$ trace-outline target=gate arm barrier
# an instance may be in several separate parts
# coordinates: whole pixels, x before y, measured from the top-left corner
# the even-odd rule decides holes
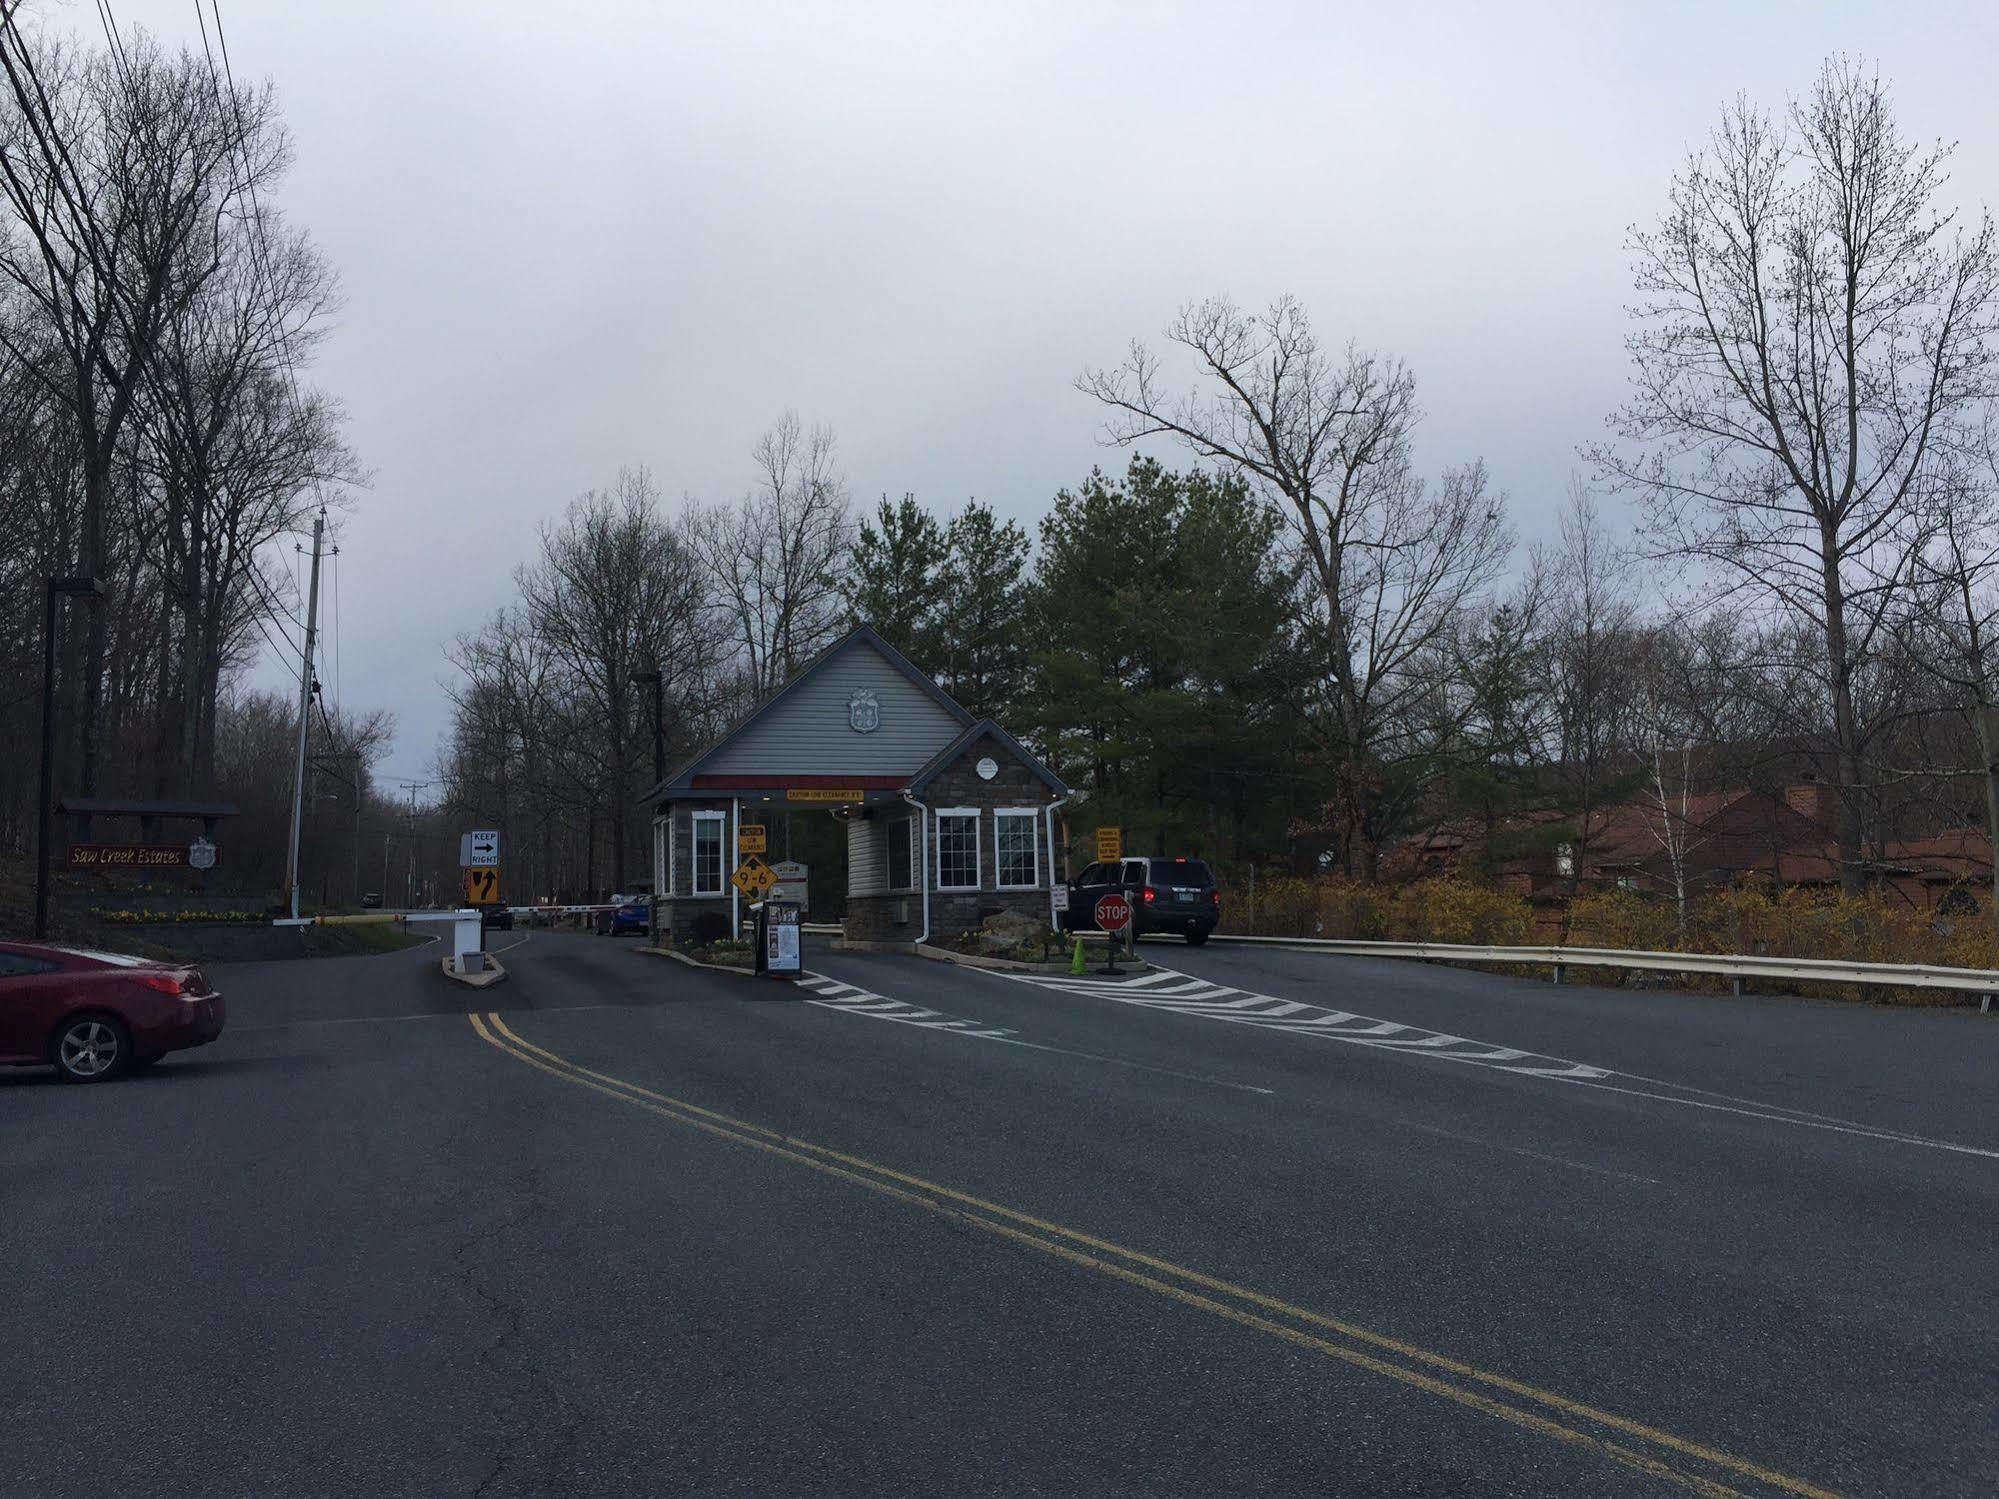
[[[451,971],[456,974],[479,973],[485,970],[482,937],[482,914],[478,909],[461,908],[447,911],[368,912],[297,918],[282,918],[274,921],[274,926],[287,927],[448,922],[452,924],[452,942]]]

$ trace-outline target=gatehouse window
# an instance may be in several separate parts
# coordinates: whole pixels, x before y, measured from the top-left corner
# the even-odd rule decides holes
[[[693,892],[696,896],[721,895],[724,890],[723,852],[727,814],[719,811],[698,811],[693,814],[693,844],[692,848]]]
[[[1037,822],[1037,809],[995,809],[997,885],[1002,889],[1029,889],[1039,886]]]
[[[938,889],[943,890],[976,890],[979,886],[979,860],[980,856],[979,813],[975,808],[939,809],[937,815],[938,837]]]

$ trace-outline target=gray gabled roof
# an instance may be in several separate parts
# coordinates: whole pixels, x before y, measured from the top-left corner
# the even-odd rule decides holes
[[[1059,797],[1069,796],[1069,789],[1031,752],[992,719],[981,719],[973,723],[912,777],[907,789],[911,794],[920,795],[923,789],[981,738],[989,736],[995,739]]]
[[[859,625],[835,642],[720,737],[644,793],[638,803],[648,806],[670,792],[688,789],[704,763],[756,725],[835,658],[857,644],[870,645],[903,676],[938,703],[956,720],[969,726],[975,722],[972,715],[868,625]]]

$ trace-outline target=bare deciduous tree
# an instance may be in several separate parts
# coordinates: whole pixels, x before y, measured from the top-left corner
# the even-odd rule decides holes
[[[227,239],[215,274],[166,321],[147,371],[147,391],[137,415],[144,442],[137,462],[151,488],[159,541],[147,550],[176,619],[180,678],[161,703],[171,743],[161,745],[162,776],[177,763],[183,785],[204,781],[224,647],[240,612],[267,612],[269,592],[248,577],[260,553],[279,537],[303,528],[317,495],[362,478],[340,434],[341,407],[323,394],[296,386],[292,372],[308,360],[337,301],[334,273],[302,233],[285,233],[269,219]]]
[[[1961,439],[1963,419],[1990,387],[1999,274],[1989,217],[1962,228],[1936,206],[1950,152],[1905,141],[1879,79],[1849,60],[1833,60],[1781,121],[1740,98],[1675,179],[1659,226],[1633,236],[1639,324],[1628,337],[1635,391],[1612,420],[1623,442],[1590,449],[1604,473],[1647,500],[1659,549],[1704,563],[1722,588],[1756,597],[1768,612],[1815,632],[1827,719],[1822,728],[1840,795],[1836,838],[1845,886],[1857,890],[1864,879],[1861,791],[1870,732],[1857,683],[1883,644],[1934,516],[1924,502],[1930,468]]]
[[[1941,683],[1969,722],[1968,743],[1977,749],[1977,764],[1967,767],[1980,783],[1990,848],[1999,851],[1999,435],[1988,415],[1978,445],[1941,485],[1938,524],[1918,563],[1918,587],[1912,591],[1910,617],[1920,662]],[[1994,858],[1990,918],[1999,928],[1999,857]]]
[[[1169,388],[1158,355],[1135,342],[1121,366],[1084,371],[1077,386],[1109,409],[1106,437],[1120,446],[1167,435],[1242,477],[1288,524],[1315,588],[1322,668],[1313,719],[1334,765],[1341,851],[1348,870],[1373,876],[1382,840],[1415,797],[1422,738],[1409,727],[1427,687],[1421,664],[1504,569],[1513,543],[1503,497],[1493,489],[1482,460],[1448,470],[1436,486],[1426,485],[1413,467],[1409,438],[1419,418],[1412,374],[1400,363],[1350,348],[1339,358],[1322,351],[1302,304],[1289,296],[1253,315],[1220,297],[1184,307],[1165,334],[1192,354],[1204,384],[1183,395]]]
[[[282,169],[289,149],[269,89],[223,91],[208,68],[185,50],[170,55],[142,31],[117,53],[90,54],[23,32],[10,9],[0,19],[0,201],[10,211],[0,229],[0,287],[31,310],[32,341],[12,336],[23,324],[0,320],[0,349],[19,368],[33,373],[70,414],[81,456],[83,504],[74,567],[93,574],[105,571],[114,464],[163,329],[219,269],[231,219],[245,212],[253,187]],[[106,666],[107,614],[92,612],[80,670],[68,675],[83,686],[79,715],[82,786],[94,790],[98,772],[98,722]]]
[[[709,610],[708,581],[691,546],[661,511],[658,490],[644,468],[621,471],[611,492],[589,491],[570,504],[560,524],[543,527],[539,559],[515,573],[527,621],[562,668],[587,717],[575,726],[604,747],[600,810],[610,830],[612,884],[621,890],[627,885],[629,833],[636,819],[634,767],[650,739],[650,701],[633,688],[635,674],[662,671],[665,696],[678,701],[707,678],[712,658],[711,637],[704,624]]]
[[[1631,594],[1630,560],[1604,523],[1594,497],[1579,477],[1573,477],[1559,524],[1559,542],[1543,565],[1549,580],[1547,664],[1554,736],[1550,764],[1561,785],[1560,803],[1573,816],[1574,838],[1566,859],[1571,891],[1578,889],[1602,812],[1628,777],[1634,685],[1630,671],[1640,610]]]
[[[735,504],[694,510],[690,533],[716,585],[718,602],[740,651],[747,695],[753,700],[771,693],[832,640],[843,620],[844,576],[855,533],[847,487],[835,464],[835,438],[827,426],[805,429],[795,413],[787,410],[759,439],[752,454],[760,475],[757,487]]]

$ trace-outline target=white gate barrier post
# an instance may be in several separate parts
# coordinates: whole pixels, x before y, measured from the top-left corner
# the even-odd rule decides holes
[[[485,972],[485,966],[482,945],[482,914],[475,910],[461,909],[454,914],[452,926],[452,971],[460,974]]]

